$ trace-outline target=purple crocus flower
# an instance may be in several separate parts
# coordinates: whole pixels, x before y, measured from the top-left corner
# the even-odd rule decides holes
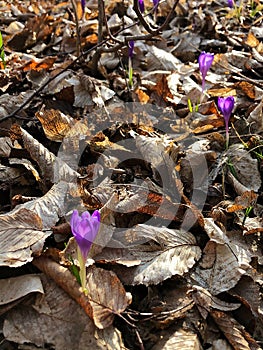
[[[214,55],[209,53],[203,52],[202,52],[199,57],[198,59],[199,67],[202,77],[202,92],[204,91],[205,87],[205,80],[207,73],[211,66],[214,59]]]
[[[83,13],[84,15],[85,11],[86,0],[81,0],[81,1],[82,15]]]
[[[131,59],[133,56],[134,45],[134,41],[129,41],[128,46],[129,47],[128,52],[128,57]]]
[[[86,210],[80,217],[77,210],[74,210],[71,218],[70,222],[72,233],[77,243],[81,253],[83,260],[86,261],[88,254],[92,244],[95,239],[99,229],[100,223],[100,214],[97,210],[91,215]]]
[[[229,122],[231,114],[233,110],[235,101],[233,96],[230,96],[225,98],[223,97],[219,97],[218,100],[218,107],[219,109],[222,113],[225,121],[226,135],[226,146],[228,149],[229,137]]]
[[[144,0],[138,0],[138,3],[141,14],[142,12],[143,14],[145,9],[144,4]]]
[[[234,1],[232,0],[228,0],[228,6],[229,8],[233,8],[234,6]]]

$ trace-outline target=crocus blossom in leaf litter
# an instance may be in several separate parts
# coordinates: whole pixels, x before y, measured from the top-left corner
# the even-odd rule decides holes
[[[234,1],[232,0],[228,0],[228,6],[229,8],[233,8],[234,6]]]
[[[209,53],[203,52],[202,52],[199,57],[198,61],[199,65],[199,67],[202,77],[202,91],[204,91],[205,83],[205,78],[207,74],[207,73],[211,66],[214,59],[214,55]]]
[[[138,3],[141,14],[142,12],[143,14],[145,9],[144,4],[144,0],[138,0]]]
[[[70,222],[72,233],[80,249],[83,259],[86,260],[90,249],[92,244],[95,239],[99,229],[100,223],[100,214],[97,210],[91,215],[86,210],[80,217],[77,210],[74,210],[71,218]]]
[[[235,101],[233,96],[230,96],[225,98],[223,97],[219,97],[218,100],[218,107],[219,109],[222,113],[225,121],[226,137],[226,145],[228,149],[229,135],[229,122],[231,114],[233,110]]]
[[[225,98],[223,97],[219,97],[218,100],[218,107],[222,113],[225,121],[226,123],[226,125],[228,125],[230,117],[234,107],[234,97],[232,96],[230,96]]]
[[[85,11],[86,0],[81,0],[81,1],[82,15],[83,13],[84,15]]]
[[[129,41],[128,45],[129,47],[128,54],[129,58],[132,58],[133,56],[134,45],[134,41]]]

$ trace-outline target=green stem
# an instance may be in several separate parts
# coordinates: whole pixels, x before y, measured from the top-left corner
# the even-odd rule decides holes
[[[78,259],[80,267],[80,278],[82,290],[83,293],[87,295],[86,282],[86,264],[85,266],[86,261],[83,257],[79,247],[77,249]]]

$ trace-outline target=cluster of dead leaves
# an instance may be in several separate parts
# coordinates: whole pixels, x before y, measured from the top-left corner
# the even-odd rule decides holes
[[[88,50],[97,43],[98,17],[96,4],[89,0],[85,16],[81,15],[79,2],[75,2],[79,24],[79,38],[72,3],[47,1],[39,6],[39,2],[4,2],[0,24],[5,43],[7,69],[1,70],[0,123],[0,189],[1,193],[0,238],[0,263],[2,274],[0,281],[1,334],[3,345],[9,341],[18,344],[18,349],[178,349],[260,349],[262,344],[262,210],[262,121],[263,95],[262,84],[258,79],[262,71],[262,15],[241,22],[233,16],[226,16],[227,8],[209,1],[197,8],[194,2],[181,0],[176,10],[176,14],[160,37],[149,41],[140,40],[135,42],[133,90],[127,85],[127,47],[101,53],[95,73],[91,54],[83,62],[74,64],[76,52]],[[77,264],[75,241],[70,236],[69,218],[74,208],[82,211],[100,209],[102,222],[87,265],[87,296],[80,292],[79,286],[71,271],[72,263]],[[108,3],[106,10],[110,32],[120,41],[128,34],[144,35],[146,30],[138,23],[130,1]],[[216,106],[216,96],[234,95],[237,102],[232,124],[229,150],[224,149],[224,124]],[[196,112],[188,112],[188,99],[195,105],[200,103],[201,83],[196,60],[199,50],[216,52],[213,66],[207,77],[207,92]],[[156,20],[161,23],[173,5],[170,0],[160,4]],[[155,25],[153,16],[148,19],[151,25]],[[21,111],[15,112],[20,106],[28,102]],[[145,4],[150,10],[151,1]]]

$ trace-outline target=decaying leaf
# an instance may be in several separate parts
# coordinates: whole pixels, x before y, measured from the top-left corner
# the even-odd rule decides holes
[[[153,350],[157,350],[161,349],[166,350],[172,350],[176,349],[187,350],[201,350],[203,349],[198,339],[198,336],[190,331],[186,332],[188,331],[180,330],[182,331],[178,331],[171,335],[167,336],[167,335],[155,345],[152,349]]]
[[[37,275],[24,275],[20,276],[7,279],[0,279],[0,305],[4,305],[14,301],[21,298],[26,295],[30,293],[44,293],[44,292],[40,277]]]
[[[195,237],[189,232],[178,230],[174,230],[163,227],[160,228],[152,226],[143,225],[139,225],[132,229],[126,230],[125,234],[128,243],[129,237],[136,237],[136,239],[133,238],[133,245],[136,240],[142,240],[150,242],[152,241],[152,247],[149,247],[148,244],[135,246],[129,249],[135,260],[141,260],[142,262],[139,266],[131,268],[119,277],[126,283],[134,285],[139,284],[149,285],[152,284],[157,284],[174,275],[182,275],[190,269],[201,256],[201,250],[196,244]]]
[[[260,349],[260,346],[256,342],[244,328],[243,326],[239,324],[236,320],[225,313],[221,311],[212,311],[211,314],[214,320],[222,331],[229,342],[232,346],[234,350],[243,350]]]
[[[41,123],[44,130],[45,134],[50,140],[58,142],[63,140],[63,139],[67,134],[72,126],[74,125],[74,121],[72,117],[67,116],[58,110],[54,110],[53,109],[49,110],[42,110],[36,113],[36,117],[38,118]]]
[[[64,290],[79,304],[80,304],[86,313],[94,322],[99,329],[102,329],[110,326],[113,322],[115,314],[119,314],[124,311],[131,301],[131,295],[126,292],[120,281],[114,272],[108,271],[92,266],[89,267],[87,271],[87,285],[88,295],[86,296],[81,290],[76,279],[69,270],[46,258],[42,257],[35,259],[33,263],[42,271],[51,278]]]
[[[45,195],[41,197],[25,203],[16,207],[14,211],[21,210],[22,207],[36,213],[42,220],[42,224],[44,229],[49,229],[57,223],[60,217],[61,217],[65,214],[66,196],[68,191],[68,187],[69,187],[67,183],[62,181],[57,184],[53,185],[49,191]]]
[[[234,169],[237,179],[249,190],[254,190],[256,193],[261,186],[261,179],[260,174],[258,168],[258,164],[257,159],[252,158],[251,154],[246,150],[244,149],[243,145],[237,144],[230,146],[228,153],[229,160]]]
[[[89,300],[93,310],[93,319],[96,326],[101,329],[105,328],[111,325],[113,321],[115,314],[119,314],[124,311],[131,302],[131,295],[127,294],[125,290],[117,276],[113,272],[93,267],[90,267],[88,271],[87,278],[87,284],[86,286],[89,292],[88,293]]]
[[[0,233],[1,231],[0,240],[0,265],[3,266],[17,267],[33,260],[32,254],[41,252],[45,239],[49,236],[51,232],[42,231],[42,227],[43,227],[41,219],[35,212],[23,208],[12,213],[0,215]]]
[[[4,334],[6,338],[19,344],[29,343],[43,348],[48,344],[57,350],[86,350],[87,346],[91,349],[99,350],[106,349],[125,349],[121,339],[120,333],[112,327],[108,327],[107,332],[102,333],[96,331],[96,327],[90,319],[84,312],[81,307],[50,279],[41,274],[41,278],[44,288],[46,294],[36,299],[35,303],[31,305],[22,305],[10,311],[7,316],[4,323]],[[105,344],[107,339],[109,343],[109,347]]]

